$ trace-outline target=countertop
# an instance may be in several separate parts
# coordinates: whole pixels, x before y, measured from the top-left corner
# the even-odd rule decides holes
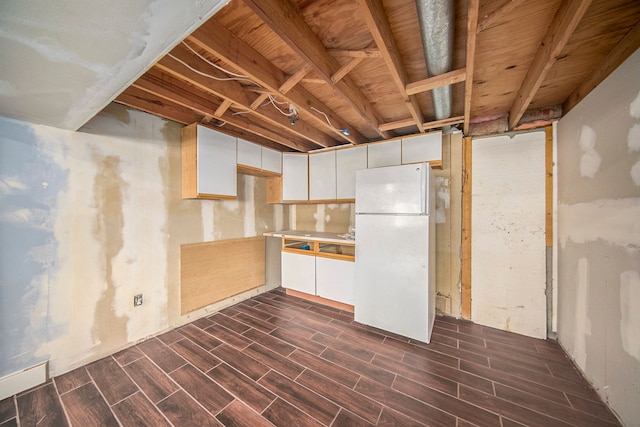
[[[333,243],[351,244],[355,244],[355,239],[349,238],[348,233],[340,233],[322,232],[298,230],[284,230],[282,231],[266,232],[262,235],[269,237],[292,238],[300,238],[311,241],[321,241]]]

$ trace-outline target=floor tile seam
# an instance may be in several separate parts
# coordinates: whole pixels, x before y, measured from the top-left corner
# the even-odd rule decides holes
[[[460,381],[448,378],[438,373],[436,373],[419,368],[414,368],[421,376],[423,373],[427,375],[436,377],[441,380],[447,381],[456,384],[456,388],[460,383]],[[401,373],[397,372],[389,371],[402,377],[421,384],[427,386],[429,384],[424,383],[419,380],[405,377]],[[380,368],[387,370],[389,370],[377,364],[372,362],[371,364]],[[411,369],[409,365],[403,362],[395,362],[397,363],[401,363],[408,368]],[[475,387],[468,385],[470,387],[475,388]]]
[[[298,347],[270,333],[266,333],[253,328],[252,328],[244,332],[248,332],[252,329],[254,329],[257,333],[261,333],[266,335],[280,342],[284,345],[290,346],[294,348],[286,355],[284,355],[273,349],[261,343],[250,337],[244,335],[244,333],[241,335],[250,340],[251,340],[251,344],[246,345],[248,346],[254,343],[256,343],[284,357],[287,357],[297,349]]]
[[[211,351],[196,342],[193,338],[178,331],[180,334],[184,336],[184,339],[188,339],[189,340],[203,349],[208,352]],[[219,341],[216,337],[202,329],[199,329],[204,333]],[[176,343],[169,344],[171,345],[163,343],[166,347],[171,348],[171,346]],[[218,344],[211,349],[213,349],[219,346],[221,344]],[[179,340],[175,342],[178,342],[183,340]]]
[[[528,383],[534,386],[541,387],[562,393],[564,395],[567,402],[565,406],[571,407],[566,396],[567,391],[559,388],[550,386],[546,384],[516,375],[510,374],[506,372],[502,371],[498,371],[499,373],[513,377],[514,382],[521,383],[523,382]],[[494,385],[494,395],[495,393],[495,384],[516,389],[519,391],[529,394],[533,396],[539,397],[553,403],[560,403],[537,395],[520,388],[505,383],[504,380],[492,378],[490,378],[467,371],[461,368],[460,370],[469,374],[474,375],[492,382]],[[464,384],[468,387],[474,387]],[[494,367],[489,369],[495,369]]]
[[[284,341],[295,348],[294,351],[297,349],[309,352],[309,351],[304,348],[301,347],[294,343],[288,341]],[[307,339],[313,342],[313,343],[324,347],[325,351],[327,347],[327,346],[311,339]],[[279,327],[267,334],[279,339],[281,339],[280,338],[272,334],[274,332],[278,329],[284,329]],[[285,329],[284,328],[285,331],[292,332]],[[261,345],[263,344],[257,343],[255,343]],[[268,347],[263,346],[263,347],[268,348]],[[272,351],[274,350],[268,349]]]
[[[439,407],[431,403],[422,400],[416,397],[406,393],[394,388],[395,382],[394,378],[394,382],[390,388],[394,391],[404,395],[417,401],[439,410],[448,414],[455,418],[459,418],[469,422],[473,423],[473,420],[469,420],[461,416]],[[455,397],[441,391],[425,385],[424,386],[428,388],[434,392],[442,394],[445,399],[454,399],[458,401],[475,407],[484,410],[500,417],[501,414],[493,411],[487,408],[482,406],[465,400],[459,397]],[[407,380],[412,381],[413,380],[397,375]]]
[[[89,369],[86,369],[87,373],[89,376],[93,385],[101,397],[114,418],[118,424],[122,427],[122,424],[114,412],[106,397],[101,389],[98,385],[93,375],[89,371]],[[69,426],[73,426],[70,420],[70,416],[68,416],[67,411],[66,405],[60,397],[60,402],[63,407],[69,421]],[[139,391],[139,388],[135,382],[133,383]],[[128,373],[121,367],[121,368],[128,376]],[[84,386],[90,383],[84,383],[83,386]],[[119,365],[116,360],[115,363]]]
[[[440,354],[438,355],[443,355],[452,359],[456,359],[457,362],[455,366],[448,365],[437,360],[435,360],[430,357],[426,357],[423,355],[415,352],[404,350],[405,355],[403,356],[403,360],[406,358],[407,354],[427,360],[431,362],[437,363],[446,367],[459,370],[460,362],[460,358],[452,356],[448,354],[439,352],[435,350],[429,349],[428,350]],[[395,348],[391,344],[390,347]]]
[[[119,401],[111,405],[106,397],[103,392],[95,378],[88,369],[86,369],[87,373],[92,381],[91,381],[102,397],[107,406],[111,409],[111,407],[119,402]],[[140,390],[136,382],[133,381],[126,370],[119,365],[112,356],[107,356],[109,357],[114,360],[114,361],[118,366],[124,373],[131,380],[133,385],[135,386],[137,390]],[[124,399],[120,399],[120,401],[125,399],[131,395],[131,394],[125,397]]]
[[[355,356],[351,354],[345,352],[340,349],[333,347],[332,346],[323,344],[313,339],[316,335],[321,334],[331,339],[336,339],[320,332],[316,332],[316,334],[309,339],[312,341],[325,347],[325,349],[327,348],[331,348],[334,350],[342,353],[359,360],[365,363],[367,363],[371,364],[372,361],[375,355],[376,354],[368,350],[364,349],[363,350],[372,354],[371,358],[368,359],[370,360],[365,360],[361,358]]]
[[[275,400],[278,396],[274,393],[273,393],[264,386],[258,382],[264,375],[259,378],[258,380],[254,380],[225,362],[222,362],[230,369],[236,372],[244,377],[249,381],[259,386],[265,390],[273,394],[274,397],[267,407],[271,405]],[[208,374],[215,368],[213,368],[206,373],[206,374],[212,381],[224,390],[234,398],[234,400],[237,400],[241,402],[246,406],[253,409],[250,405],[246,404],[244,399],[236,396],[233,391],[229,389]],[[227,406],[234,402],[233,401],[226,405]],[[254,412],[259,413],[255,409]]]
[[[53,380],[54,378],[51,379],[53,384],[54,390],[58,399],[60,406],[61,407],[66,419],[69,426],[72,426],[71,420],[68,412],[61,395],[58,390],[57,384]],[[17,411],[18,410],[17,405],[17,400],[16,398],[16,418],[18,422],[18,427],[22,424],[18,421],[20,421],[18,417],[19,413]],[[94,386],[98,388],[96,383]],[[85,371],[89,374],[87,371],[85,367]],[[105,400],[105,403],[109,404]],[[86,385],[86,383],[82,385]],[[76,389],[78,388],[80,387],[76,387]]]
[[[75,390],[80,387],[88,383],[86,383],[86,382],[77,386],[75,386],[67,391],[60,393],[58,390],[58,386],[56,380],[57,379],[61,377],[66,374],[62,374],[62,375],[55,377],[50,378],[56,383],[56,390],[59,396],[61,396],[65,395],[70,392]],[[89,377],[88,372],[84,366],[80,366],[85,370],[85,372]]]
[[[131,395],[126,398],[121,400],[121,402],[129,398],[138,393],[139,393],[146,398],[151,405],[155,408],[160,415],[164,417],[167,422],[172,426],[174,426],[174,425],[152,399],[145,393],[143,389],[139,387],[136,382],[136,384],[138,387],[138,392],[135,393]],[[117,414],[113,411],[113,407],[117,404],[115,404],[111,407],[109,408],[118,421],[119,421]],[[168,379],[172,380],[171,378]],[[168,397],[167,395],[165,398]]]
[[[569,425],[576,425],[571,422],[563,420],[552,415],[547,412],[540,412],[539,410],[528,407],[512,401],[507,399],[502,398],[496,395],[494,398],[499,400],[502,402],[522,408],[527,411],[533,412],[537,414],[541,415],[549,419],[553,420]],[[500,414],[511,420],[514,418],[508,416],[502,415],[503,411],[500,409]],[[613,427],[616,425],[612,424],[610,425]],[[467,403],[473,404],[471,401]]]
[[[330,425],[323,422],[307,412],[307,410],[297,405],[293,402],[288,400],[287,398],[263,384],[260,384],[279,398],[285,402],[296,408],[302,412],[322,425]],[[318,397],[318,398],[323,399],[340,408],[340,407],[330,400],[316,392],[301,384],[294,380],[290,380],[299,386],[304,388]],[[273,371],[288,379],[290,379],[276,371]],[[340,412],[339,408],[334,417]],[[295,378],[297,379],[301,374],[300,374]]]
[[[554,401],[550,401],[546,398],[521,390],[517,390],[519,391],[541,399],[547,400],[553,404],[565,406],[569,409],[575,411],[588,417],[597,419],[602,421],[610,425],[614,426],[615,424],[611,423],[611,421],[604,419],[599,416],[582,410],[571,406],[569,402],[565,405]],[[540,413],[544,414],[551,418],[558,419],[563,422],[569,422],[558,418],[551,415],[547,412],[541,412],[535,409],[527,408],[528,409]],[[517,404],[526,408],[526,406],[518,404],[518,403],[507,399],[503,399],[515,404]],[[497,398],[501,398],[497,394],[496,395]],[[598,401],[593,403],[599,403]]]
[[[327,362],[332,363],[358,376],[358,378],[355,383],[353,387],[354,390],[362,378],[366,376],[364,374],[355,371],[346,366],[340,365],[322,356],[323,353],[327,351],[327,347],[321,354],[316,357],[318,357]],[[383,368],[379,368],[391,374],[395,376],[395,374]],[[377,382],[379,382],[374,379],[373,378],[365,377],[373,381]],[[361,359],[357,359],[355,360],[359,360]],[[365,363],[367,362],[362,362]]]

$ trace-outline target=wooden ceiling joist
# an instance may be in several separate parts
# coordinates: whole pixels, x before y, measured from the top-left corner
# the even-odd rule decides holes
[[[415,125],[420,133],[425,133],[422,125],[424,118],[416,97],[407,93],[405,88],[408,81],[408,77],[406,69],[401,57],[398,53],[399,50],[397,46],[389,23],[381,2],[376,0],[359,0],[359,5],[368,28],[376,44],[380,50],[383,59],[401,96],[413,119]]]
[[[381,58],[381,53],[379,49],[372,47],[359,50],[337,49],[327,49],[328,53],[335,57],[341,57],[364,58]]]
[[[415,82],[407,84],[405,88],[407,94],[411,95],[428,91],[441,87],[465,81],[467,76],[466,67],[461,69],[455,70]]]
[[[152,69],[133,83],[133,86],[156,96],[191,109],[203,117],[218,109],[218,104],[211,100],[209,94],[196,87],[189,87],[170,75],[163,74],[158,70]],[[228,111],[219,118],[238,127],[245,128],[261,136],[298,151],[305,151],[320,148],[320,146],[293,135],[287,137],[283,136],[282,128],[274,126],[270,123],[266,123],[255,117],[251,121],[240,115],[234,115]]]
[[[288,79],[284,73],[263,56],[212,18],[207,24],[198,28],[187,40],[212,55],[226,62],[234,64],[237,69],[267,90],[275,94],[279,93],[279,89]],[[310,93],[300,86],[294,86],[285,94],[281,94],[281,98],[295,105],[298,110],[307,112],[307,117],[314,121],[318,127],[336,135],[349,142],[357,144],[367,142],[363,135],[353,129],[323,103]],[[337,129],[328,124],[324,117],[315,113],[310,107],[317,108],[329,117],[331,122]],[[341,128],[350,128],[350,135],[345,135],[338,133]]]
[[[330,77],[339,70],[340,66],[336,59],[329,54],[321,41],[311,29],[304,19],[288,0],[243,0],[246,5],[270,27],[278,36],[308,64],[312,66],[314,70],[328,84],[333,85],[335,95],[340,97],[344,101],[373,129],[379,132],[381,138],[390,138],[394,135],[385,132],[379,131],[378,127],[381,121],[371,104],[353,81],[347,76],[334,84]]]
[[[331,79],[334,84],[336,83],[344,77],[351,71],[357,67],[362,61],[368,57],[364,56],[354,56],[337,71],[331,76]]]
[[[463,123],[464,121],[464,116],[457,116],[448,118],[435,121],[427,122],[422,123],[422,128],[426,130],[431,129],[439,128],[444,126],[448,126]],[[404,128],[414,125],[413,119],[410,118],[400,120],[386,123],[381,125],[386,131]]]
[[[589,7],[591,0],[570,0],[563,1],[549,29],[545,35],[514,101],[509,114],[509,128],[514,130],[553,65]]]
[[[189,50],[177,46],[171,54],[162,59],[156,64],[156,68],[204,91],[211,95],[227,100],[246,110],[250,110],[254,100],[250,98],[248,94],[239,82],[234,80],[229,80],[227,75],[210,66],[198,58],[193,56]],[[285,134],[294,135],[306,139],[315,144],[319,144],[323,147],[337,146],[337,140],[313,127],[301,122],[295,126],[291,126],[288,119],[275,109],[266,107],[253,110],[255,115],[281,129]]]
[[[225,98],[218,108],[214,113],[214,117],[220,117],[232,106],[233,102]]]

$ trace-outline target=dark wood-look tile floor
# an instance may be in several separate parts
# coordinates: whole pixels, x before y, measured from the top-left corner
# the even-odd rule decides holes
[[[432,342],[428,345],[354,323],[351,314],[291,297],[279,289],[250,299],[60,376],[43,385],[0,402],[0,427],[17,426],[250,426],[502,426],[615,426],[620,424],[556,344],[443,317],[436,319]]]

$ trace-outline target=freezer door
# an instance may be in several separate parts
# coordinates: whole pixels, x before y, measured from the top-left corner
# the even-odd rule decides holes
[[[433,290],[430,286],[429,245],[429,216],[356,215],[356,284],[355,321],[425,342],[429,342],[435,311]]]
[[[356,213],[381,214],[404,214],[423,215],[429,213],[427,204],[429,183],[430,167],[427,163],[416,164],[357,170],[356,175]]]

